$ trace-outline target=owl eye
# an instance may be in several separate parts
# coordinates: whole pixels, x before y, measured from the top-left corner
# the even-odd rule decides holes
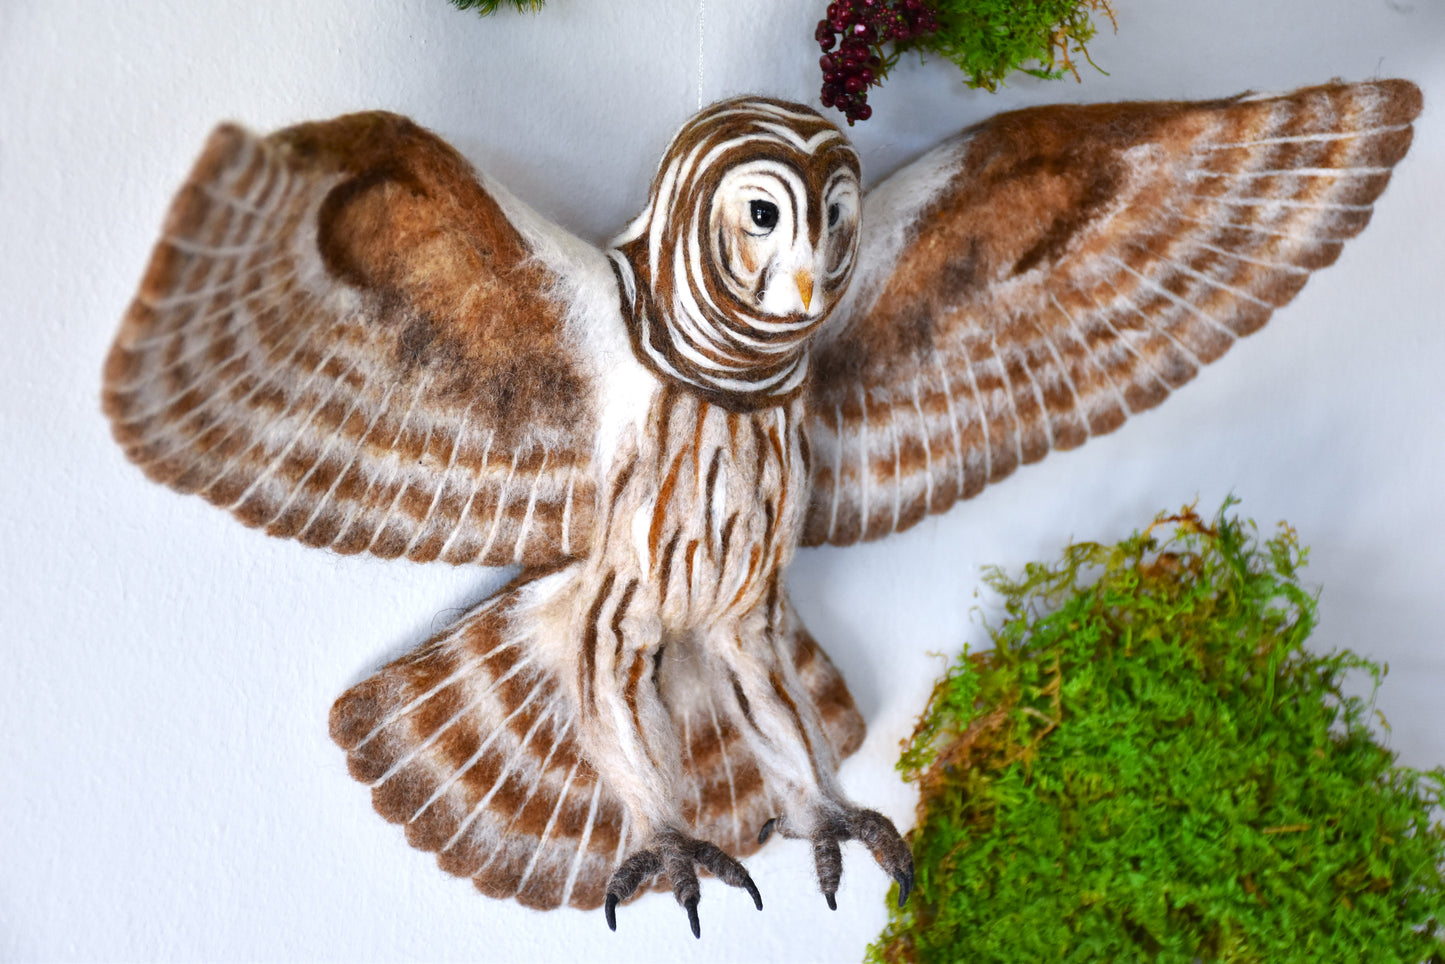
[[[831,228],[836,226],[841,216],[841,208],[839,204],[835,203],[829,206],[828,211],[828,226]]]
[[[754,225],[766,231],[771,231],[779,221],[779,211],[777,205],[769,201],[753,200],[750,204],[750,216]]]

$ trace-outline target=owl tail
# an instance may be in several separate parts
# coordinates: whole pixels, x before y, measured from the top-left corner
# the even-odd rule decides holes
[[[546,600],[575,576],[571,569],[540,575],[525,574],[432,639],[344,693],[331,708],[330,733],[347,754],[350,775],[371,788],[374,807],[388,821],[401,824],[412,847],[436,853],[439,866],[452,875],[470,878],[482,893],[544,910],[566,905],[588,910],[602,904],[608,877],[629,848],[629,824],[623,804],[586,758],[574,698],[562,675],[576,665],[549,634]],[[715,710],[700,712],[696,699],[679,699],[671,705],[694,708],[677,719],[684,759],[678,790],[680,807],[696,834],[741,857],[757,848],[757,831],[778,809],[734,722]],[[801,684],[817,705],[831,743],[841,758],[862,743],[863,723],[837,670],[800,627],[787,643]]]

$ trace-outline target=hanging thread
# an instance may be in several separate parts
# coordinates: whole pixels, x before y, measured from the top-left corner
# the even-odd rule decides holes
[[[697,107],[699,112],[703,107],[704,49],[704,35],[706,0],[699,0],[698,37],[698,83],[697,96],[698,100]]]

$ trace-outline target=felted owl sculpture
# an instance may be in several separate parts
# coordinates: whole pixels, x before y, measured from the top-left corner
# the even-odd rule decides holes
[[[481,175],[440,139],[398,115],[363,112],[258,137],[229,124],[216,129],[176,200],[105,366],[103,403],[121,447],[153,479],[226,508],[247,525],[337,552],[523,569],[511,583],[427,642],[344,693],[331,710],[331,733],[382,816],[486,894],[538,908],[603,906],[613,929],[617,904],[648,888],[671,888],[698,934],[699,871],[761,897],[740,861],[774,833],[807,841],[829,906],[840,881],[842,841],[859,840],[908,896],[914,870],[908,847],[888,819],[849,800],[836,776],[840,760],[860,746],[865,727],[843,680],[790,605],[784,575],[797,546],[853,544],[905,529],[1057,449],[1070,449],[1157,404],[1282,306],[1361,229],[1410,141],[1421,94],[1407,81],[1384,81],[1210,101],[1043,107],[1005,114],[962,132],[865,193],[857,154],[837,128],[808,107],[757,97],[718,102],[686,123],[665,152],[642,213],[604,250],[561,231]]]

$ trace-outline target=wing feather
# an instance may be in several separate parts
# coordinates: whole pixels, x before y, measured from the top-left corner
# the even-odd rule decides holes
[[[1295,297],[1313,271],[1333,263],[1345,241],[1363,229],[1394,165],[1407,151],[1422,98],[1406,81],[1384,81],[1200,103],[1144,103],[1031,109],[1002,115],[959,135],[879,185],[866,200],[855,285],[814,350],[808,429],[814,469],[803,542],[846,544],[899,531],[1058,449],[1073,448],[1157,404]]]
[[[215,130],[177,198],[107,361],[102,399],[118,442],[151,478],[226,508],[248,525],[340,552],[454,562],[555,564],[583,548],[593,519],[594,459],[608,360],[597,344],[610,336],[626,349],[614,283],[601,253],[554,229],[495,187],[485,186],[455,150],[402,117],[374,111],[292,128],[262,139],[229,124]]]

